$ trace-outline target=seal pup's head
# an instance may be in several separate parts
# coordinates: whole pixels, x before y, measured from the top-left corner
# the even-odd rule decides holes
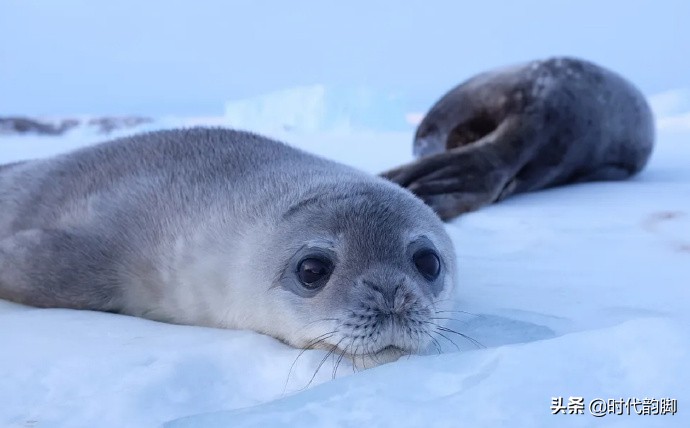
[[[441,221],[431,209],[409,192],[383,180],[374,180],[361,182],[322,183],[314,186],[284,210],[276,220],[264,225],[262,236],[269,236],[270,240],[253,246],[255,261],[261,264],[254,279],[244,278],[259,287],[254,293],[262,293],[251,328],[276,337],[295,347],[325,349],[339,356],[348,356],[357,365],[366,367],[392,361],[403,355],[420,352],[430,344],[439,325],[438,312],[448,306],[455,281],[455,257],[452,243]],[[269,272],[272,276],[266,279],[262,272]]]

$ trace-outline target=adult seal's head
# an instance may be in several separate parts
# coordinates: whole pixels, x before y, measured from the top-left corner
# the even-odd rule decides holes
[[[439,328],[437,313],[448,304],[456,280],[454,248],[437,215],[411,193],[387,181],[250,133],[204,128],[150,133],[109,142],[48,159],[17,163],[0,168],[0,297],[29,305],[111,311],[168,322],[253,330],[270,335],[299,348],[321,348],[351,357],[358,365],[369,366],[424,349]]]

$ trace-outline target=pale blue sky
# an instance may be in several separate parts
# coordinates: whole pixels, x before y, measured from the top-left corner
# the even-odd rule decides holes
[[[0,114],[60,114],[83,113],[204,114],[221,113],[224,100],[305,84],[363,85],[386,91],[400,91],[409,101],[412,109],[424,110],[448,89],[473,74],[492,67],[557,54],[579,55],[623,73],[649,94],[690,86],[690,1],[615,1],[593,0],[563,1],[432,1],[321,1],[201,0],[197,1],[111,0],[0,0]]]

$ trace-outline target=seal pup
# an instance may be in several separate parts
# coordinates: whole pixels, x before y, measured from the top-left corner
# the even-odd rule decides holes
[[[381,175],[412,191],[426,202],[445,220],[516,194],[572,183],[603,180],[623,180],[639,172],[647,164],[654,142],[654,126],[652,113],[644,96],[629,82],[617,74],[590,62],[572,58],[551,58],[483,73],[472,78],[449,91],[430,110],[417,128],[414,143],[414,153],[418,160]]]
[[[435,314],[447,305],[456,280],[454,248],[438,216],[418,198],[393,183],[254,134],[224,129],[195,128],[147,133],[104,143],[46,159],[21,162],[0,167],[0,298],[35,306],[109,311],[173,323],[254,330],[300,348],[323,348],[366,366],[390,361],[425,348],[440,327]]]

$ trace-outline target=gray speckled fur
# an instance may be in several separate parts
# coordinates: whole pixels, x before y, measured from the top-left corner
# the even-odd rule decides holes
[[[107,142],[47,159],[22,162],[0,168],[0,298],[42,307],[60,307],[117,312],[171,322],[222,327],[254,329],[300,347],[336,346],[336,339],[351,345],[348,354],[372,353],[391,345],[412,351],[428,343],[423,331],[393,326],[380,327],[379,339],[353,340],[366,326],[360,308],[386,312],[423,311],[424,320],[451,294],[455,272],[454,250],[440,220],[422,201],[392,183],[253,134],[223,129],[196,128],[148,133]],[[335,254],[339,262],[328,284],[317,294],[305,297],[292,289],[290,260],[302,247],[322,248]],[[440,253],[444,269],[441,282],[427,285],[414,270],[408,251],[409,242],[422,236],[430,240]],[[336,330],[334,338],[311,344],[315,337]]]
[[[409,189],[427,202],[445,220],[515,194],[571,183],[600,180],[621,180],[636,174],[647,164],[654,142],[654,123],[651,111],[644,97],[633,85],[617,74],[590,62],[573,58],[551,58],[480,74],[452,89],[433,106],[417,129],[413,150],[420,160],[382,174],[393,181]]]

